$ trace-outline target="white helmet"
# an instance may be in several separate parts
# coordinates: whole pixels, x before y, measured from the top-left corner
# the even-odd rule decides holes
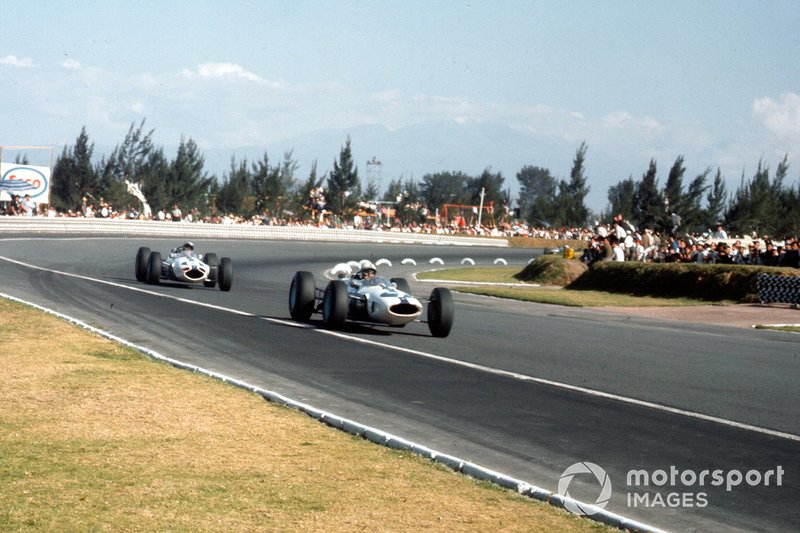
[[[372,269],[373,270],[377,271],[377,267],[370,261],[366,259],[364,259],[359,262],[360,270]]]
[[[359,262],[359,270],[357,274],[358,278],[361,279],[363,278],[365,273],[371,271],[372,274],[375,275],[377,274],[377,267],[370,261],[365,259]]]

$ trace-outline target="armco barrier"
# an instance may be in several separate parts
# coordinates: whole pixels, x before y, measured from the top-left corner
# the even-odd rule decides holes
[[[77,235],[98,235],[140,237],[213,238],[227,238],[265,240],[391,243],[507,247],[508,240],[500,238],[481,238],[431,234],[423,234],[383,231],[355,230],[292,226],[238,225],[105,219],[59,218],[38,217],[0,217],[0,235],[9,233]]]

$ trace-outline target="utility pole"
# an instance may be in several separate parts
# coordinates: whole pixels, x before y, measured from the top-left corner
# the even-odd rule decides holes
[[[480,205],[478,215],[478,228],[480,231],[481,224],[482,212],[485,193],[485,188],[482,188],[480,194]]]

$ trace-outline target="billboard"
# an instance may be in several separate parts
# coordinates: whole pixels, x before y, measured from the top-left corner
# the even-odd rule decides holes
[[[49,204],[50,193],[51,171],[50,167],[42,166],[25,165],[14,163],[0,163],[0,201],[10,201],[10,194],[16,194],[22,196],[29,194],[32,200],[37,203]]]

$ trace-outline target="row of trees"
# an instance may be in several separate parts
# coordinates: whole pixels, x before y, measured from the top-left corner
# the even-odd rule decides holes
[[[245,216],[308,217],[314,195],[324,189],[325,209],[336,216],[346,216],[362,209],[367,201],[390,204],[403,222],[420,221],[446,204],[494,206],[497,221],[510,212],[536,226],[583,227],[595,219],[619,213],[639,227],[650,227],[659,231],[670,231],[679,226],[681,231],[702,231],[720,222],[733,232],[757,232],[761,234],[796,234],[800,228],[800,186],[787,184],[789,162],[785,156],[771,178],[769,168],[761,162],[751,180],[742,176],[740,188],[729,198],[723,174],[717,169],[712,181],[710,168],[684,183],[686,172],[683,156],[678,156],[669,171],[664,188],[659,185],[656,160],[652,160],[640,180],[629,177],[608,188],[608,213],[592,214],[584,202],[590,189],[585,172],[586,142],[577,149],[569,178],[557,180],[546,167],[525,166],[515,175],[521,190],[516,201],[518,208],[511,211],[512,199],[502,174],[486,169],[477,177],[458,171],[427,174],[419,181],[399,178],[391,180],[381,198],[375,182],[362,186],[348,137],[330,171],[318,176],[316,161],[306,177],[297,177],[299,165],[288,151],[274,164],[265,151],[262,159],[252,162],[232,158],[229,170],[220,179],[205,172],[205,160],[193,139],[182,139],[174,159],[165,158],[164,149],[152,143],[153,131],[145,132],[143,122],[131,126],[124,140],[110,154],[93,163],[93,146],[84,127],[72,147],[66,146],[55,164],[52,182],[52,203],[59,210],[77,210],[86,196],[96,201],[100,196],[117,207],[137,202],[128,192],[125,181],[138,183],[153,208],[167,208],[177,203],[184,211],[194,209],[205,215],[216,209],[220,212]]]
[[[663,231],[703,231],[720,223],[736,234],[754,233],[758,235],[795,236],[800,232],[800,182],[795,186],[786,183],[789,168],[788,155],[781,160],[771,179],[769,167],[760,161],[752,178],[748,179],[742,174],[739,188],[729,197],[722,172],[718,168],[709,184],[711,169],[707,168],[684,185],[686,170],[683,156],[678,156],[670,169],[664,189],[658,185],[656,160],[651,160],[648,168],[640,180],[635,181],[630,177],[609,188],[608,196],[611,213],[618,213],[640,227],[648,227]]]

